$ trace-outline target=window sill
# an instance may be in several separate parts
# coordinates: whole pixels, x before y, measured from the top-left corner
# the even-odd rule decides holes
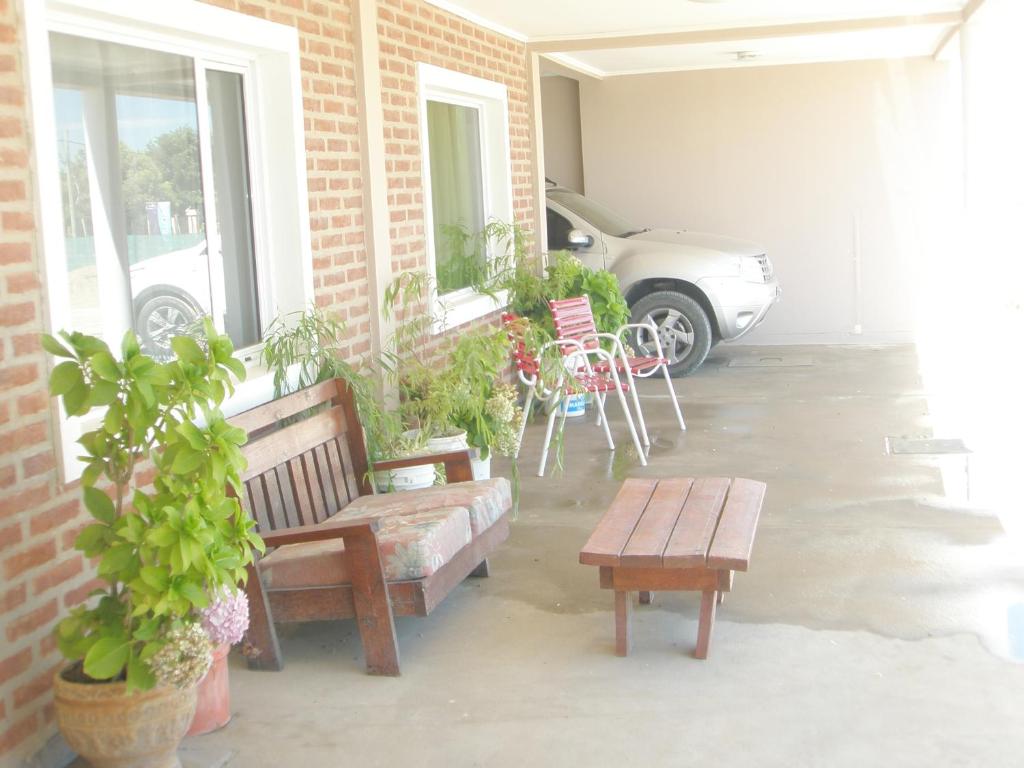
[[[467,289],[436,297],[438,319],[433,323],[432,332],[436,335],[444,333],[459,326],[490,314],[504,308],[508,303],[507,291],[501,291],[495,296],[477,293]]]

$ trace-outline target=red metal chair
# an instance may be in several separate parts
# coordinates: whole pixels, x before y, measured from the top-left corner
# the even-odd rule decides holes
[[[602,338],[609,341],[613,354],[610,361],[599,361],[592,366],[595,373],[606,373],[613,369],[626,375],[626,383],[631,392],[644,445],[649,447],[650,443],[634,379],[651,377],[660,370],[663,374],[681,431],[686,429],[681,409],[668,370],[669,361],[663,354],[656,328],[648,324],[638,323],[624,324],[614,334],[597,331],[588,295],[562,300],[553,300],[549,303],[558,340],[570,339],[578,341],[586,349],[600,348]],[[630,356],[626,354],[622,335],[632,329],[644,329],[651,332],[656,352],[655,356]]]
[[[585,349],[582,344],[572,339],[556,340],[543,345],[536,352],[528,348],[524,332],[524,321],[513,314],[505,313],[501,319],[508,332],[514,364],[520,381],[527,389],[515,454],[517,458],[534,398],[548,403],[550,409],[538,472],[538,476],[544,475],[555,419],[559,413],[559,405],[569,393],[584,392],[594,393],[599,415],[599,423],[603,428],[610,451],[615,447],[604,409],[604,400],[610,390],[617,391],[630,433],[639,455],[641,464],[646,466],[646,458],[624,395],[629,386],[620,379],[611,355],[603,349]],[[560,365],[553,387],[546,384],[541,375],[541,361],[546,350],[554,345],[580,361],[571,371]],[[596,372],[591,362],[591,356],[606,367],[603,373]],[[560,433],[564,428],[568,409],[563,407],[561,414]]]

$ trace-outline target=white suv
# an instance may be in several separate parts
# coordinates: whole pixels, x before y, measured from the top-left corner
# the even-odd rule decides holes
[[[589,267],[607,269],[618,277],[634,322],[654,323],[672,375],[688,375],[700,367],[714,343],[739,339],[759,324],[781,294],[771,263],[761,246],[725,236],[668,229],[651,230],[635,227],[611,211],[566,188],[550,185],[547,190],[548,251],[571,249]],[[643,334],[633,342],[645,355],[655,352],[650,334]]]

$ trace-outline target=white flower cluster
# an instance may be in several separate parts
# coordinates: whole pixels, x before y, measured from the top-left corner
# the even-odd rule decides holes
[[[503,455],[510,456],[515,453],[518,434],[518,428],[522,412],[517,403],[517,392],[514,386],[507,384],[499,384],[495,388],[493,393],[485,403],[485,413],[496,422],[493,449]]]
[[[212,648],[210,640],[206,632],[200,624],[192,623],[173,629],[167,636],[165,645],[148,660],[148,665],[160,684],[175,686],[181,689],[188,688],[197,683],[205,676],[212,663]]]

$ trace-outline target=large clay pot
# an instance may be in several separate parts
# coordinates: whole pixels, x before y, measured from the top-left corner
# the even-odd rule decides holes
[[[127,695],[124,683],[79,683],[64,679],[68,668],[55,674],[54,683],[55,708],[58,726],[69,746],[96,768],[181,768],[176,751],[192,720],[196,705],[196,686],[181,690],[173,687],[159,686],[148,691],[137,691]]]
[[[225,643],[214,648],[212,655],[213,659],[210,669],[197,688],[197,704],[192,723],[187,732],[188,737],[209,733],[226,725],[231,718],[230,703],[229,672],[227,659],[231,646]]]

